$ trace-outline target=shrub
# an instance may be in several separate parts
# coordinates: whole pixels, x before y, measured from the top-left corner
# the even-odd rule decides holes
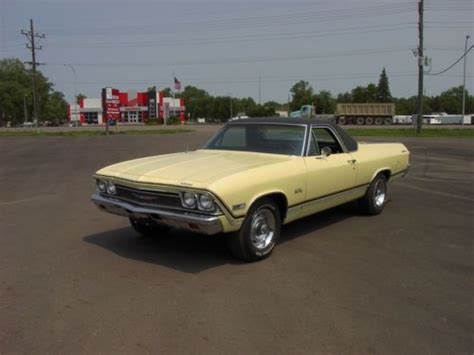
[[[179,117],[171,117],[167,119],[166,122],[169,125],[181,125],[181,121],[180,121]]]

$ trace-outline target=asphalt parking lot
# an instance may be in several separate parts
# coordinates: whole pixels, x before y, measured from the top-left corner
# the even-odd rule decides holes
[[[359,215],[355,204],[348,204],[285,226],[280,243],[272,256],[263,262],[247,264],[233,260],[227,250],[224,236],[205,237],[179,231],[151,239],[138,238],[125,219],[100,212],[88,201],[94,186],[91,175],[96,169],[111,163],[137,157],[197,148],[216,130],[212,127],[191,133],[171,135],[130,135],[103,137],[0,137],[0,354],[187,353],[362,354],[473,354],[473,320],[472,297],[473,263],[474,141],[464,139],[369,139],[404,141],[413,154],[410,175],[390,186],[390,201],[382,215],[373,217]]]

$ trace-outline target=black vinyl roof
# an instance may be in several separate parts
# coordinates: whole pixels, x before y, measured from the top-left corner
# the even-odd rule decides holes
[[[264,117],[257,118],[253,118],[239,119],[227,122],[228,125],[238,124],[253,123],[259,123],[266,124],[264,123],[283,124],[304,125],[308,126],[313,125],[323,125],[330,126],[335,131],[336,131],[346,147],[350,152],[358,150],[358,144],[356,140],[352,137],[343,129],[338,125],[334,123],[329,120],[313,119],[305,118],[306,119],[296,118],[286,118]]]

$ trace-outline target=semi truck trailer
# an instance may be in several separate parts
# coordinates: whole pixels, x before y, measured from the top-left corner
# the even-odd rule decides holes
[[[337,103],[335,118],[336,122],[341,125],[349,124],[366,125],[389,125],[394,123],[395,109],[395,104],[391,103]]]

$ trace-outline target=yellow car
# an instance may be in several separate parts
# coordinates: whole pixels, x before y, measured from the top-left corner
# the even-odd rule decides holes
[[[96,206],[103,211],[129,218],[133,228],[142,234],[156,234],[168,227],[177,227],[205,234],[229,233],[229,246],[235,257],[251,261],[263,259],[273,251],[280,234],[282,225],[326,209],[357,199],[366,213],[376,215],[382,211],[387,200],[387,183],[407,173],[409,165],[409,150],[401,143],[359,143],[338,126],[325,121],[296,119],[260,118],[230,121],[200,150],[147,157],[115,164],[99,170],[95,175],[97,190],[91,197]]]

